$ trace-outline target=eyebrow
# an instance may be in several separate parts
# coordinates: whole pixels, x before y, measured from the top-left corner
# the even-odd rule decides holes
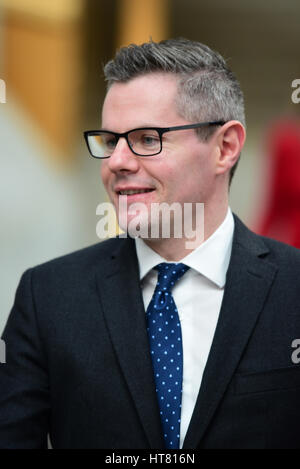
[[[141,124],[138,126],[136,126],[124,131],[125,132],[127,132],[131,130],[146,128],[167,128],[167,126],[159,125],[155,124],[151,124],[147,123],[145,124]],[[117,132],[113,130],[103,126],[102,127],[101,125],[100,130],[104,130],[109,131],[113,133],[124,133],[122,132]]]

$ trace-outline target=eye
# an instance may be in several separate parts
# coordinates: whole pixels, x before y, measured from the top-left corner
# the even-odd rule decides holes
[[[111,139],[106,142],[106,146],[109,148],[114,148],[116,146],[116,142],[115,139]]]
[[[140,142],[145,146],[149,147],[153,146],[157,146],[160,140],[158,135],[146,133],[140,136]]]
[[[115,136],[111,135],[104,135],[106,136],[102,136],[103,143],[107,149],[114,149],[116,146],[116,140]]]
[[[159,134],[156,129],[148,128],[143,129],[139,129],[135,130],[129,133],[129,139],[131,147],[137,154],[144,155],[149,155],[157,153],[160,151],[160,138]]]
[[[142,138],[142,140],[143,144],[148,146],[150,145],[152,145],[158,140],[151,136],[147,136],[147,135]]]

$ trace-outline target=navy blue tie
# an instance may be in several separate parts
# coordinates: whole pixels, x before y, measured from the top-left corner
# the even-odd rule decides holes
[[[181,263],[160,263],[155,268],[158,272],[158,278],[156,287],[152,298],[146,313],[148,326],[147,328],[149,339],[150,349],[153,368],[156,386],[156,391],[160,410],[160,414],[166,448],[179,448],[181,407],[183,364],[183,356],[181,327],[177,309],[171,291],[175,284],[189,268],[189,267]]]

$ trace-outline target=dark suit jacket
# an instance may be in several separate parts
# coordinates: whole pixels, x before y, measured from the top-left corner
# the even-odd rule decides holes
[[[17,291],[15,303],[4,333],[7,350],[7,364],[0,364],[0,446],[4,448],[46,448],[48,432],[54,448],[163,448],[163,444],[145,323],[145,314],[139,280],[135,245],[133,239],[112,239],[29,270],[24,274]],[[292,361],[292,341],[300,337],[300,251],[278,242],[254,235],[236,218],[232,253],[220,315],[195,408],[184,443],[184,448],[300,448],[300,364]]]

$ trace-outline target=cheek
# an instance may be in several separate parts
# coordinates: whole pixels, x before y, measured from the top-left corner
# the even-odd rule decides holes
[[[101,163],[100,172],[101,178],[104,185],[107,186],[109,179],[109,171],[108,166],[106,161],[102,161]]]
[[[194,162],[196,161],[187,162],[187,161],[175,170],[169,172],[169,185],[172,192],[172,197],[188,202],[203,202],[204,197],[211,183],[210,172],[206,166],[201,165],[200,161]]]

